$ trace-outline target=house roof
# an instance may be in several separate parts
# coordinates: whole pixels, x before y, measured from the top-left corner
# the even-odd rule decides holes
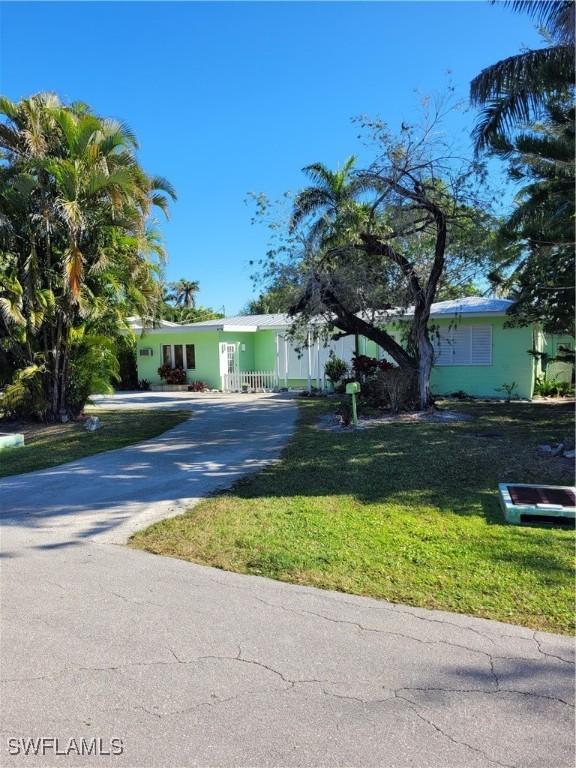
[[[146,330],[148,333],[161,332],[163,328],[169,327],[174,330],[185,331],[216,331],[255,332],[259,330],[285,329],[291,325],[292,319],[288,314],[282,313],[274,314],[241,315],[187,324],[179,324],[162,321],[159,328]],[[464,315],[472,316],[495,315],[504,315],[508,309],[514,302],[510,300],[480,297],[468,297],[460,299],[450,300],[436,303],[431,305],[431,318],[438,317]],[[413,312],[413,307],[406,310],[390,310],[383,314],[382,318],[389,317],[410,316]]]
[[[274,314],[241,315],[212,320],[203,321],[191,324],[195,328],[209,328],[215,330],[225,330],[229,329],[236,330],[240,327],[250,330],[255,330],[277,328],[283,328],[291,325],[292,320],[288,314],[284,313],[278,313]]]
[[[140,331],[145,327],[147,331],[148,326],[143,326],[142,319],[136,316],[131,316],[126,318],[126,322],[130,328],[135,331]],[[160,320],[155,323],[152,327],[165,328],[177,327],[180,325],[177,323],[164,320]]]
[[[431,317],[437,317],[462,314],[473,315],[491,314],[496,315],[503,315],[514,302],[510,300],[474,296],[434,303],[431,307]],[[209,328],[215,330],[237,330],[241,327],[247,329],[285,328],[291,324],[292,319],[288,314],[282,313],[267,314],[236,316],[190,324],[195,328]],[[392,317],[413,314],[413,307],[404,311],[398,310],[391,310],[386,314]]]
[[[445,301],[432,304],[431,309],[431,316],[435,317],[447,315],[462,314],[486,314],[503,315],[515,302],[511,300],[475,296],[458,299]],[[412,314],[412,308],[407,314]]]

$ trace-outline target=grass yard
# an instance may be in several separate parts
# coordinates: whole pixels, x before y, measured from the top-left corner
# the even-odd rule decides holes
[[[132,546],[229,570],[426,607],[460,612],[562,633],[572,631],[574,614],[573,530],[541,526],[512,526],[505,523],[497,499],[497,482],[506,481],[573,484],[571,462],[538,454],[538,444],[554,441],[573,433],[573,405],[562,404],[451,403],[450,408],[468,412],[474,420],[455,423],[397,422],[357,432],[322,432],[315,426],[328,405],[318,401],[302,403],[300,426],[282,461],[241,482],[231,490],[203,502],[184,515],[158,523],[133,537]]]
[[[0,452],[0,477],[43,469],[98,453],[119,448],[154,437],[175,426],[190,417],[190,411],[146,410],[115,410],[87,409],[87,413],[98,416],[102,423],[102,428],[96,432],[88,433],[80,423],[55,424],[51,425],[39,424],[4,425],[0,423],[0,431],[10,431],[23,432],[25,436],[25,447],[5,450]]]

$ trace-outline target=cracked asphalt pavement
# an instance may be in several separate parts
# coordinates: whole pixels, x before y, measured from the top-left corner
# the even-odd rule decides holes
[[[572,639],[461,615],[424,610],[221,571],[125,548],[122,544],[135,528],[178,511],[203,495],[274,458],[294,427],[295,403],[283,397],[192,398],[138,394],[103,401],[106,406],[191,407],[193,418],[156,440],[53,469],[0,481],[0,507],[2,518],[0,766],[39,766],[114,765],[131,767],[246,766],[341,766],[432,767],[537,766],[557,768],[574,765],[574,645]],[[63,752],[72,739],[122,739],[123,753],[117,756],[33,754],[10,754],[9,740],[56,737]]]

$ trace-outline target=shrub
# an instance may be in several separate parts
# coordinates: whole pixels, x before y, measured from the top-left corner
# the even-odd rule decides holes
[[[119,375],[119,367],[116,355],[116,348],[115,339],[100,335],[86,334],[82,328],[74,330],[74,344],[69,354],[69,368],[66,392],[66,402],[68,414],[73,418],[77,417],[83,410],[91,395],[96,394],[108,394],[113,392],[112,382],[118,381]]]
[[[396,367],[388,361],[384,359],[379,360],[375,358],[364,355],[355,355],[352,364],[352,368],[355,374],[360,378],[367,377],[376,374],[377,371],[382,370],[389,370]]]
[[[5,388],[4,393],[0,400],[0,410],[4,418],[31,418],[43,420],[48,410],[48,404],[43,385],[43,369],[37,365],[31,365],[16,372],[10,384]]]
[[[151,384],[149,380],[145,379],[142,379],[138,381],[138,387],[137,385],[138,390],[143,391],[150,391],[151,387]]]
[[[554,378],[539,377],[536,382],[534,393],[544,397],[556,397],[567,396],[573,394],[573,388],[569,382],[561,381]]]
[[[67,355],[66,385],[60,405],[60,413],[51,412],[51,404],[47,395],[48,375],[45,365],[32,364],[23,369],[16,371],[0,402],[0,408],[6,416],[13,418],[30,418],[44,420],[49,416],[53,418],[61,416],[75,418],[82,412],[91,395],[113,392],[112,382],[118,380],[119,370],[116,352],[115,339],[105,336],[86,333],[85,328],[82,326],[70,329],[68,338],[69,344]]]
[[[394,367],[389,369],[379,371],[377,375],[381,380],[383,389],[387,398],[390,409],[393,414],[397,413],[402,409],[408,406],[414,395],[415,381],[406,375],[406,373],[399,368]]]
[[[472,400],[473,398],[464,391],[462,390],[457,390],[459,391],[452,392],[449,396],[450,398],[464,401],[467,400]]]
[[[186,383],[186,372],[183,368],[177,367],[173,367],[168,364],[165,364],[158,368],[158,373],[161,379],[168,385],[180,385]]]
[[[335,386],[345,376],[348,371],[348,367],[344,360],[337,358],[332,350],[325,365],[325,375]]]
[[[366,379],[362,389],[361,396],[368,405],[379,408],[386,407],[394,414],[409,406],[414,397],[415,382],[403,371],[399,367],[387,366]]]
[[[506,394],[506,402],[510,402],[517,387],[516,381],[509,384],[505,383],[503,384],[494,391],[502,392]]]
[[[200,380],[195,380],[190,383],[188,387],[188,391],[193,392],[203,392],[209,389],[209,385],[207,383]]]
[[[116,351],[119,368],[119,380],[116,388],[121,391],[128,391],[138,389],[138,377],[136,351],[136,344],[134,339],[129,336],[120,336],[116,341]]]

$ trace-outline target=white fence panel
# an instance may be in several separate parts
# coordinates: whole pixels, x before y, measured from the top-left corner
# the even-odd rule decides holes
[[[274,371],[248,371],[238,372],[226,373],[222,375],[222,390],[229,392],[238,392],[244,389],[258,391],[266,391],[271,390],[277,387],[278,382]]]

